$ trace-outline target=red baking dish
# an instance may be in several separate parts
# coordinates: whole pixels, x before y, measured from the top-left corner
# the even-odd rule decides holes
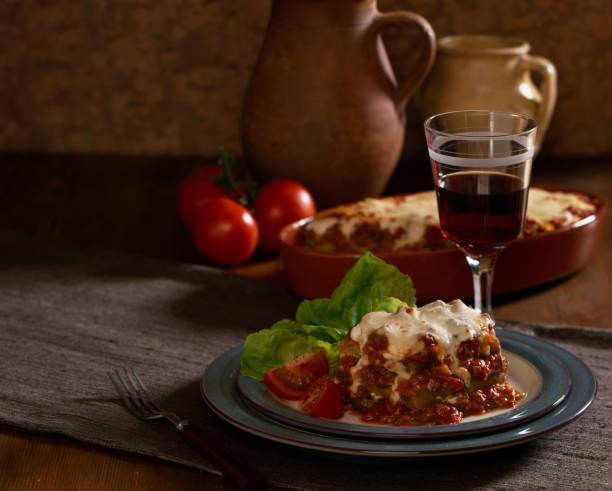
[[[598,205],[595,213],[565,228],[520,239],[510,245],[501,253],[496,267],[493,290],[494,294],[516,291],[562,278],[581,269],[589,263],[595,254],[603,231],[607,206],[603,200],[591,195]],[[473,289],[471,274],[463,253],[457,249],[417,252],[376,253],[377,256],[394,265],[402,272],[410,275],[414,283],[419,304],[437,299],[449,300],[457,298],[471,298]],[[298,230],[308,219],[287,225],[281,232],[281,260],[293,292],[303,298],[327,297],[338,285],[345,274],[361,255],[353,253],[316,251],[298,243]]]

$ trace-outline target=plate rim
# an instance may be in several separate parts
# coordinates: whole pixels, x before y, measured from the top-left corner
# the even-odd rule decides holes
[[[242,345],[235,346],[221,355],[208,366],[200,380],[200,391],[205,402],[215,414],[233,426],[260,437],[288,445],[326,454],[342,455],[369,459],[379,457],[396,459],[473,453],[517,445],[538,438],[567,425],[582,415],[590,406],[595,398],[598,387],[597,380],[590,368],[581,360],[566,350],[544,340],[512,331],[507,331],[513,336],[523,339],[530,339],[558,354],[561,361],[567,368],[573,379],[575,374],[588,378],[588,387],[583,384],[574,384],[567,397],[555,408],[542,416],[523,425],[519,425],[496,432],[468,435],[464,438],[441,438],[422,440],[405,440],[389,439],[383,440],[351,438],[320,434],[291,427],[265,417],[252,410],[241,400],[232,382],[229,392],[239,410],[241,419],[252,418],[260,427],[252,426],[217,407],[207,391],[206,379],[213,366],[242,349]],[[432,444],[447,444],[446,448],[432,448]],[[288,435],[279,434],[279,429],[283,429]],[[266,425],[271,425],[272,430],[266,429]]]
[[[572,385],[572,379],[566,366],[552,353],[544,352],[545,359],[540,359],[536,354],[541,354],[533,346],[509,338],[504,330],[497,328],[503,352],[509,352],[520,358],[537,372],[540,382],[537,392],[524,405],[520,404],[506,412],[476,421],[467,422],[455,425],[419,426],[401,426],[340,423],[330,420],[309,417],[285,407],[279,402],[279,406],[268,407],[258,401],[256,397],[251,397],[248,390],[252,382],[238,373],[236,377],[236,389],[246,404],[266,417],[299,428],[321,433],[360,438],[403,439],[434,438],[455,437],[464,435],[494,431],[525,423],[539,417],[555,408],[567,397]],[[547,392],[546,382],[551,380],[545,376],[553,376],[558,371],[562,371],[562,378],[550,387],[550,392]],[[527,351],[531,357],[524,356],[510,348],[504,346],[504,340],[515,349]],[[521,417],[516,417],[531,406],[536,408]]]

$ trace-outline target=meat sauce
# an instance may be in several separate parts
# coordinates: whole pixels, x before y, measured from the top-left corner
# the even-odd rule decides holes
[[[440,359],[438,345],[433,337],[425,335],[421,339],[425,347],[424,352],[405,358],[403,364],[411,377],[402,378],[392,387],[397,374],[385,368],[385,353],[388,343],[386,338],[375,333],[370,336],[361,354],[368,358],[368,364],[360,369],[354,375],[359,377],[361,384],[353,394],[350,389],[353,382],[351,370],[359,361],[358,344],[347,338],[341,344],[341,364],[336,373],[336,383],[340,386],[347,408],[365,422],[398,426],[409,426],[457,424],[466,416],[482,414],[493,409],[514,407],[523,395],[511,387],[506,380],[507,361],[502,357],[497,340],[486,349],[476,340],[469,340],[462,343],[457,350],[459,365],[454,374],[450,368],[450,357]],[[399,400],[393,401],[392,390],[399,394]],[[464,374],[464,378],[457,376],[458,372]],[[478,354],[484,350],[488,355]]]

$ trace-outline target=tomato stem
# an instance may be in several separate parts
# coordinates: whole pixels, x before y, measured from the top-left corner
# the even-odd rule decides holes
[[[258,193],[258,187],[255,181],[243,176],[239,181],[235,177],[236,165],[235,156],[222,146],[219,150],[219,157],[217,163],[222,169],[221,174],[213,179],[216,184],[228,190],[237,190],[240,194],[240,198],[238,201],[241,205],[245,206],[254,201]]]
[[[238,188],[238,184],[233,175],[235,168],[235,160],[233,155],[228,151],[224,147],[220,148],[220,152],[217,164],[222,167],[222,172],[220,176],[214,178],[215,183],[226,189],[233,190]]]

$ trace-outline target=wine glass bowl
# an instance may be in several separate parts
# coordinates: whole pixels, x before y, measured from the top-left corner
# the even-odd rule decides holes
[[[467,110],[434,115],[425,121],[425,130],[438,202],[441,233],[464,252],[474,278],[474,309],[492,314],[491,291],[495,261],[505,246],[520,237],[524,226],[532,161],[535,149],[537,122],[528,116],[501,111]],[[482,295],[483,289],[485,293],[485,304],[483,308]]]

